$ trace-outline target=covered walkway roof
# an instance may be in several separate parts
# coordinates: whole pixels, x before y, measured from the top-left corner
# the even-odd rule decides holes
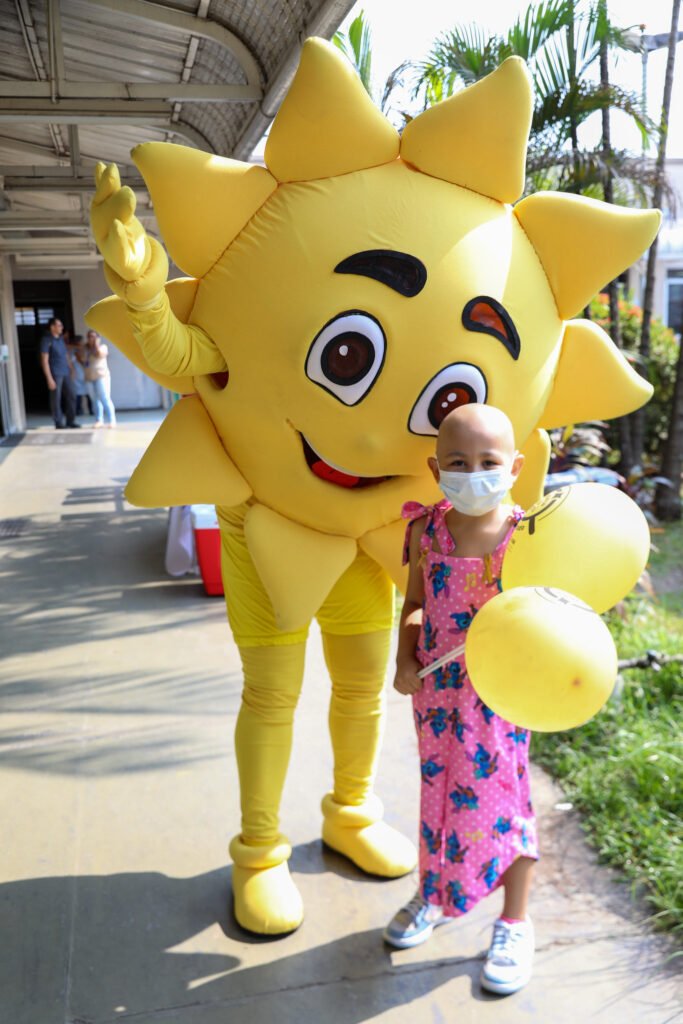
[[[352,6],[354,0],[168,0],[164,4],[143,0],[0,0],[0,255],[14,255],[17,266],[74,268],[94,265],[99,258],[88,236],[87,206],[93,187],[93,166],[98,159],[119,164],[123,181],[138,191],[139,214],[153,232],[153,220],[140,177],[130,162],[130,150],[142,141],[170,141],[241,159],[248,159],[273,118],[296,69],[302,41],[309,35],[331,36]]]

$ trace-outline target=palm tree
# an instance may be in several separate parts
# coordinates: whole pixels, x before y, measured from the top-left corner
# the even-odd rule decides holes
[[[345,55],[355,68],[368,94],[373,98],[372,67],[372,41],[371,30],[366,18],[365,12],[361,10],[357,16],[351,23],[347,33],[337,31],[334,35],[332,41]]]
[[[614,203],[613,171],[611,166],[612,156],[610,107],[603,107],[601,112],[602,128],[602,155],[604,166],[603,199],[610,203]],[[607,0],[598,0],[597,15],[601,22],[598,27],[599,49],[600,87],[604,91],[609,90],[609,23],[607,7]],[[619,288],[617,280],[612,280],[607,287],[611,338],[617,348],[622,349],[621,326],[619,311]],[[632,465],[631,424],[627,416],[618,417],[616,426],[619,440],[620,467],[623,473],[629,472]]]
[[[426,60],[417,66],[418,82],[416,93],[426,106],[451,94],[457,86],[468,85],[490,73],[509,55],[518,55],[528,62],[533,80],[535,100],[527,162],[527,191],[533,192],[549,188],[603,197],[608,159],[614,199],[644,203],[654,177],[648,162],[609,146],[609,159],[603,146],[591,151],[581,148],[578,135],[580,127],[592,114],[615,108],[625,112],[645,135],[653,128],[640,111],[637,97],[609,83],[591,81],[586,73],[598,62],[603,41],[608,47],[627,46],[624,34],[609,22],[604,3],[592,3],[585,13],[579,13],[577,0],[547,0],[529,7],[505,34],[489,36],[478,25],[458,26],[439,36]]]
[[[419,89],[424,105],[450,94],[458,85],[468,85],[492,71],[505,57],[515,54],[527,60],[532,76],[535,100],[527,159],[526,192],[534,192],[550,189],[583,194],[606,201],[632,205],[650,205],[658,177],[655,161],[612,146],[609,114],[614,108],[627,114],[640,131],[644,142],[657,130],[644,113],[637,97],[613,85],[609,78],[609,50],[635,48],[627,32],[610,23],[606,0],[595,0],[580,6],[577,0],[546,0],[528,7],[505,34],[489,36],[478,26],[458,26],[438,38],[427,60],[419,67]],[[621,471],[629,472],[634,462],[632,439],[633,417],[618,420]],[[601,114],[602,134],[600,144],[591,150],[580,146],[579,129],[592,115]],[[615,345],[621,347],[617,281],[608,286],[610,306],[610,332]],[[596,68],[599,76],[590,73]]]
[[[407,60],[391,71],[384,83],[380,94],[376,93],[372,77],[372,32],[365,13],[362,9],[351,23],[347,33],[339,31],[334,34],[332,41],[340,49],[355,68],[365,89],[376,104],[387,116],[392,109],[393,94],[404,87],[406,73],[411,69],[411,63]],[[402,111],[398,111],[401,120],[404,124],[410,117]]]

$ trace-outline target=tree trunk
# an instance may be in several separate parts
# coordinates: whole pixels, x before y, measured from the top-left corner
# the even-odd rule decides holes
[[[676,378],[666,441],[664,445],[661,469],[661,473],[671,481],[672,487],[658,486],[655,498],[655,512],[659,518],[668,520],[681,518],[681,478],[683,455],[683,340],[678,361]],[[658,154],[657,185],[661,185],[663,181],[666,139],[675,62],[678,24],[680,12],[681,0],[673,0],[671,26],[668,43],[668,51],[662,111],[662,137]],[[652,277],[652,291],[654,283],[654,267]],[[648,323],[648,343],[649,341],[649,321]]]
[[[568,74],[569,88],[572,92],[577,89],[575,27],[575,5],[574,0],[569,0],[572,14],[571,21],[567,27],[566,34],[568,65]],[[573,113],[574,105],[571,103],[569,117],[569,131],[571,144],[574,182],[578,184],[579,174],[579,155],[578,132],[576,119]]]
[[[614,203],[613,180],[611,168],[611,135],[610,112],[609,107],[604,107],[601,112],[602,122],[602,153],[605,168],[603,182],[604,201]],[[609,53],[607,0],[600,0],[598,7],[600,19],[599,27],[600,39],[600,85],[606,92],[609,88]],[[633,465],[630,422],[627,417],[620,417],[617,422],[618,438],[620,455],[619,470],[624,476],[628,476]],[[622,349],[620,316],[619,315],[619,292],[617,279],[609,283],[607,290],[609,303],[610,335],[617,348]]]
[[[658,485],[655,497],[655,514],[661,520],[675,520],[681,518],[681,478],[683,471],[683,342],[680,349],[667,438],[664,445],[661,468],[661,474],[671,482],[671,486]]]
[[[662,205],[665,175],[665,163],[669,117],[674,71],[677,37],[681,0],[672,0],[672,16],[668,47],[668,52],[660,124],[660,135],[656,162],[655,183],[653,195],[653,205],[656,209]],[[643,300],[643,315],[640,343],[641,364],[647,376],[646,366],[650,356],[650,326],[652,313],[658,241],[656,237],[648,254],[645,288]],[[645,420],[644,410],[640,409],[632,416],[633,428],[632,434],[633,446],[633,456],[636,462],[640,462],[644,448]]]

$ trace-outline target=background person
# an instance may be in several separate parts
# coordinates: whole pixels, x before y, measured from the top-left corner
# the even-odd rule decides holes
[[[48,321],[47,330],[40,343],[40,353],[41,367],[45,376],[49,392],[51,414],[57,429],[81,427],[79,423],[75,422],[76,410],[76,395],[72,377],[71,361],[63,335],[63,324],[58,318],[54,317]]]
[[[67,350],[71,358],[72,375],[76,396],[76,415],[94,415],[94,404],[90,396],[88,385],[85,376],[85,345],[82,335],[75,335],[73,342],[67,342]]]
[[[111,397],[111,378],[107,363],[108,347],[103,344],[99,335],[95,330],[89,330],[86,337],[85,368],[85,377],[90,389],[90,393],[94,406],[96,420],[95,427],[100,427],[103,423],[103,415],[106,414],[108,427],[114,427],[116,423],[115,409]]]

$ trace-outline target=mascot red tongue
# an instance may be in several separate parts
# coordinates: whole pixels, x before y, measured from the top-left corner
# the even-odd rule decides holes
[[[312,470],[315,475],[322,479],[341,487],[352,488],[357,486],[360,481],[359,477],[347,474],[340,470],[333,468],[323,461],[319,459],[312,464]]]
[[[332,789],[322,800],[323,840],[367,872],[394,878],[414,868],[414,846],[382,820],[382,805],[373,793],[383,716],[383,684],[393,616],[392,580],[403,584],[401,505],[407,499],[429,504],[439,496],[427,465],[445,403],[488,402],[507,412],[527,461],[514,497],[526,506],[540,495],[548,454],[547,427],[624,414],[645,402],[650,392],[597,325],[574,319],[596,291],[639,257],[657,232],[658,214],[612,207],[576,196],[546,193],[523,198],[525,154],[532,109],[531,87],[524,62],[512,57],[493,74],[416,117],[401,135],[376,109],[338,49],[319,39],[304,43],[299,69],[269,134],[264,168],[161,142],[139,146],[132,155],[148,186],[165,246],[187,278],[167,282],[167,254],[135,218],[135,195],[121,186],[116,168],[99,165],[91,222],[113,296],[93,306],[87,321],[155,380],[185,397],[173,407],[129,483],[127,499],[141,507],[214,502],[221,526],[224,582],[230,624],[242,657],[245,690],[234,736],[241,791],[242,823],[230,846],[236,919],[251,931],[278,935],[296,928],[304,916],[300,895],[288,871],[290,843],[280,830],[279,809],[291,747],[293,717],[301,685],[308,625],[317,616],[332,684],[329,720],[334,762]],[[338,364],[354,338],[354,372]],[[314,438],[316,459],[309,465],[300,437]]]

